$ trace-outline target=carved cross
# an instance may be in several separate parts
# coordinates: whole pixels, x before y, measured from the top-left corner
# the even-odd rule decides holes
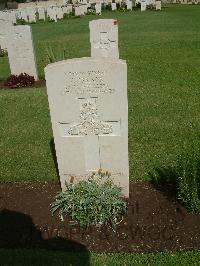
[[[100,32],[100,37],[99,41],[95,43],[95,48],[97,48],[101,49],[104,56],[106,56],[109,51],[110,48],[116,46],[116,41],[114,40],[109,39],[108,34],[107,32]]]
[[[99,145],[99,137],[108,136],[120,136],[120,121],[102,121],[99,119],[96,101],[97,101],[97,98],[79,98],[80,106],[80,123],[64,123],[60,122],[61,131],[62,137],[84,137],[85,159],[86,171],[92,171],[97,170],[101,168],[100,153],[101,153]]]

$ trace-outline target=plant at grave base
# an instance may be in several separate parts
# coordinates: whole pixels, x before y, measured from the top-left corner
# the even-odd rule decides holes
[[[8,55],[7,50],[5,49],[1,49],[0,47],[0,57],[7,57]]]
[[[109,224],[111,224],[114,231],[117,224],[122,221],[123,217],[126,212],[126,204],[122,197],[122,189],[114,184],[112,180],[109,172],[100,170],[96,173],[93,173],[87,180],[81,181],[77,183],[72,182],[66,183],[66,191],[60,193],[56,196],[55,200],[51,205],[52,214],[58,211],[60,216],[61,220],[64,220],[64,216],[70,216],[73,222],[79,223],[82,226],[87,226],[92,225],[99,226]]]
[[[35,81],[34,77],[29,75],[25,73],[21,73],[20,75],[12,75],[9,77],[7,79],[4,84],[4,85],[12,88],[27,87],[31,86],[33,85]]]

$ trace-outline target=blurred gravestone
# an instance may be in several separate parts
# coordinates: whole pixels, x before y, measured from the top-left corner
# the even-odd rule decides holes
[[[96,3],[95,8],[96,15],[97,14],[101,15],[101,3]]]
[[[161,10],[161,1],[157,1],[155,2],[156,6],[156,10]]]
[[[11,21],[7,21],[2,19],[0,19],[0,48],[3,49],[7,49],[7,47],[8,37],[11,31],[12,27],[12,23]]]
[[[146,0],[141,0],[141,11],[146,11],[146,4],[147,6]]]
[[[92,57],[102,57],[119,58],[118,41],[118,24],[117,20],[111,19],[98,19],[100,20],[96,20],[90,21],[89,25],[90,31],[91,54]]]
[[[38,7],[38,16],[39,20],[44,20],[45,22],[45,11],[43,7]]]
[[[117,8],[116,3],[111,3],[112,12],[113,10],[114,12]]]
[[[36,65],[35,60],[34,49],[33,45],[31,27],[27,25],[22,25],[24,26],[13,26],[10,32],[8,37],[7,46],[9,61],[11,72],[11,74],[18,75],[22,73],[26,73],[30,75],[30,76],[34,76],[35,80],[39,79],[38,78]]]

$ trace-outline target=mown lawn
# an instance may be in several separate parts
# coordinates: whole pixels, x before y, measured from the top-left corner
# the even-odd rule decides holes
[[[120,57],[127,60],[128,66],[129,127],[130,180],[148,180],[151,172],[156,168],[173,165],[176,161],[178,155],[195,140],[199,139],[200,131],[200,117],[199,113],[200,93],[199,87],[200,75],[200,6],[181,6],[175,5],[166,7],[160,12],[154,12],[150,11],[141,13],[140,11],[123,13],[117,12],[105,12],[101,18],[115,18],[119,20],[119,37]],[[0,90],[0,121],[1,125],[0,152],[1,159],[0,166],[0,181],[25,180],[56,180],[57,176],[51,152],[51,145],[52,133],[46,92],[45,88],[38,89]],[[89,20],[100,18],[98,16],[86,16],[82,18],[64,20],[57,23],[40,23],[32,25],[38,69],[40,77],[44,77],[43,68],[48,62],[47,51],[53,50],[57,59],[62,59],[64,49],[66,58],[90,56],[89,31]],[[9,74],[6,58],[0,58],[0,78],[5,79]]]
[[[189,265],[196,266],[200,265],[199,263],[200,259],[200,251],[180,252],[166,252],[143,254],[127,254],[123,253],[119,254],[103,253],[101,254],[85,252],[86,253],[73,253],[55,252],[43,250],[8,250],[2,249],[0,252],[1,265],[21,265],[25,266],[32,265],[36,266],[37,265],[62,266],[87,266],[91,265],[98,266],[140,266],[144,265],[157,266],[175,266],[173,265],[182,266],[187,266]]]
[[[188,149],[191,143],[198,140],[200,136],[200,91],[199,87],[200,77],[200,6],[181,6],[175,5],[166,7],[160,12],[129,12],[125,13],[115,12],[105,12],[101,18],[115,18],[119,20],[119,38],[120,58],[127,60],[128,66],[129,129],[129,144],[130,180],[148,180],[151,172],[156,168],[173,165],[184,149]],[[52,152],[52,133],[46,92],[45,88],[35,89],[0,90],[0,122],[1,126],[0,137],[0,181],[48,181],[57,180],[56,172]],[[0,265],[29,265],[71,265],[84,265],[83,262],[89,262],[93,265],[199,265],[200,257],[200,252],[188,252],[145,254],[86,254],[85,260],[82,256],[77,255],[34,250],[0,250]],[[39,76],[44,79],[43,67],[48,63],[47,51],[53,49],[54,53],[58,60],[63,58],[64,49],[66,58],[90,56],[89,31],[88,24],[90,20],[99,18],[98,16],[87,16],[80,19],[72,19],[61,21],[57,23],[39,23],[32,26]],[[5,79],[9,74],[9,68],[7,58],[0,58],[0,80]]]

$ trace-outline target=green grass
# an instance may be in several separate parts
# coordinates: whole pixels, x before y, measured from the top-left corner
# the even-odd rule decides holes
[[[130,265],[133,266],[144,265],[159,266],[163,265],[171,266],[178,265],[186,266],[191,265],[195,266],[200,265],[200,251],[180,252],[163,252],[159,253],[139,254],[124,254],[126,253],[116,254],[103,253],[101,254],[93,253],[91,254],[86,252],[81,254],[74,253],[54,252],[47,251],[43,250],[10,250],[2,249],[0,252],[0,260],[2,266],[9,265],[18,265],[23,266],[34,265],[41,265],[58,266],[63,265],[70,266],[68,265],[79,266],[87,266],[91,265],[98,266],[126,266]]]
[[[117,18],[119,22],[119,36],[120,58],[126,59],[128,64],[129,128],[129,144],[130,176],[131,180],[149,180],[149,174],[154,168],[173,165],[178,155],[182,153],[183,148],[187,148],[194,139],[198,139],[200,135],[200,119],[199,112],[200,92],[199,88],[200,74],[200,6],[175,6],[167,6],[160,12],[154,12],[150,11],[141,13],[140,11],[123,13],[117,12],[105,12],[100,18]],[[0,91],[0,121],[1,125],[0,152],[1,159],[0,168],[0,181],[25,180],[56,180],[57,177],[49,143],[52,137],[46,90],[43,88],[34,90],[24,89],[9,91],[4,90]],[[65,49],[67,58],[90,56],[89,31],[89,21],[100,17],[97,16],[86,16],[79,19],[69,19],[54,23],[40,23],[32,25],[39,76],[44,77],[43,69],[48,62],[46,50],[50,46],[58,58],[62,58],[62,50]],[[9,68],[5,58],[0,58],[0,78],[5,79],[9,74]]]
[[[131,180],[148,180],[150,172],[156,167],[169,166],[174,164],[178,155],[200,136],[200,117],[199,112],[200,92],[199,88],[200,74],[200,6],[180,6],[174,5],[163,8],[162,12],[106,12],[100,18],[117,18],[119,22],[119,36],[120,58],[126,59],[128,64],[129,129],[129,142],[130,176]],[[0,122],[1,126],[0,137],[0,181],[43,181],[58,180],[51,152],[50,142],[53,136],[51,126],[47,100],[46,89],[36,89],[0,90]],[[91,265],[200,265],[200,253],[196,251],[192,252],[163,253],[151,254],[86,254],[84,258],[80,255],[36,250],[9,250],[1,249],[0,254],[0,265],[71,265],[83,265],[83,261],[90,261]],[[87,16],[80,19],[72,19],[61,21],[57,23],[39,23],[32,26],[38,69],[40,77],[44,77],[43,68],[48,62],[46,49],[51,46],[57,57],[61,59],[63,49],[65,49],[67,58],[90,56],[89,31],[88,22],[99,17],[95,16]],[[0,58],[0,81],[9,76],[8,58]]]

